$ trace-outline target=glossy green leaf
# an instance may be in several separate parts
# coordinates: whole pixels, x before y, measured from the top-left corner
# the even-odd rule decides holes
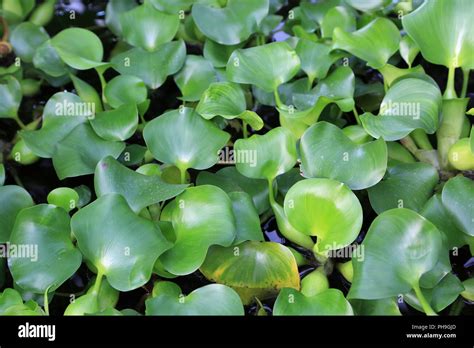
[[[432,269],[436,264],[441,246],[441,234],[433,224],[415,212],[403,208],[399,208],[386,211],[377,217],[372,223],[362,244],[364,248],[364,260],[353,259],[354,271],[354,279],[348,297],[363,299],[380,299],[395,296],[406,293],[419,286],[421,276]]]
[[[17,118],[18,111],[22,97],[21,85],[15,77],[11,76],[6,76],[1,78],[0,79],[0,118]]]
[[[149,52],[140,48],[134,48],[113,57],[111,61],[113,68],[122,74],[135,76],[141,79],[150,89],[155,89],[161,86],[165,81],[167,77],[179,71],[185,62],[186,54],[186,48],[183,41],[174,41],[160,45],[155,52]]]
[[[48,194],[47,199],[48,204],[54,205],[63,209],[68,212],[78,207],[79,198],[79,194],[73,189],[66,187],[60,187],[53,190]]]
[[[367,62],[367,64],[373,68],[377,69],[385,65],[390,57],[398,50],[400,38],[401,39],[399,31],[395,24],[386,18],[377,18],[362,28],[352,33],[348,33],[339,28],[334,29],[333,36],[334,43],[333,47],[336,49],[342,49]]]
[[[342,6],[336,6],[327,11],[323,18],[321,22],[321,34],[323,38],[332,38],[334,29],[338,27],[345,32],[353,32],[356,28],[356,20],[353,12],[346,7]]]
[[[182,69],[173,77],[182,94],[181,99],[185,101],[198,101],[203,93],[212,83],[217,81],[216,73],[211,63],[201,56],[193,55],[188,55]]]
[[[117,194],[109,194],[99,198],[94,202],[82,209],[74,215],[71,221],[72,230],[77,240],[78,246],[84,256],[97,270],[100,274],[105,275],[110,285],[120,291],[130,291],[143,285],[150,279],[154,263],[163,252],[171,247],[171,243],[163,236],[157,225],[150,221],[139,217],[131,210],[124,197]]]
[[[260,130],[264,124],[262,119],[255,112],[246,110],[247,108],[245,94],[239,85],[231,82],[217,82],[210,85],[208,89],[203,93],[195,111],[206,119],[211,119],[216,116],[220,116],[226,119],[231,119],[238,118],[249,124],[254,130]]]
[[[376,185],[368,189],[369,198],[372,208],[379,214],[387,210],[394,208],[408,208],[416,211],[420,211],[428,200],[433,194],[434,189],[439,180],[438,172],[434,167],[428,164],[416,162],[417,163],[400,163],[388,168],[384,179]]]
[[[125,12],[130,11],[138,5],[136,3],[124,0],[112,0],[107,3],[105,14],[105,22],[108,28],[117,36],[121,36],[122,32],[122,27],[120,21],[120,15]]]
[[[128,139],[133,136],[137,129],[139,121],[137,107],[132,103],[128,104],[119,105],[116,110],[110,110],[97,113],[95,117],[90,122],[91,125],[95,132],[103,139],[111,141],[123,141]]]
[[[311,297],[323,292],[329,288],[329,281],[325,272],[324,267],[318,267],[317,269],[305,275],[301,282],[301,294],[307,297]]]
[[[42,204],[21,211],[18,215],[10,239],[11,245],[29,245],[29,258],[24,255],[10,256],[8,260],[9,267],[14,280],[21,288],[38,293],[43,293],[47,291],[54,291],[75,273],[81,264],[83,255],[75,248],[70,238],[70,217],[64,209],[50,205]]]
[[[59,55],[57,50],[53,46],[51,40],[47,40],[34,50],[35,52],[33,58],[33,63],[35,67],[41,70],[50,76],[58,78],[62,77],[68,73],[69,69],[66,65],[61,59]]]
[[[275,128],[263,135],[254,135],[247,139],[240,139],[235,142],[234,151],[238,154],[239,158],[236,162],[236,168],[242,174],[250,178],[271,180],[278,176],[290,170],[295,165],[297,160],[296,145],[296,140],[288,130],[281,127]]]
[[[37,303],[33,301],[28,301],[24,303],[20,293],[13,289],[7,287],[0,295],[0,315],[5,316],[33,316],[44,315],[44,313]]]
[[[84,102],[93,104],[93,110],[95,113],[103,111],[102,100],[95,88],[86,82],[80,79],[76,75],[71,74],[70,76],[76,91],[79,96]]]
[[[44,158],[51,158],[55,150],[57,144],[62,140],[78,125],[87,121],[87,118],[93,116],[92,109],[81,100],[77,95],[66,92],[60,92],[55,94],[49,99],[44,108],[42,120],[43,120],[41,129],[33,131],[23,131],[20,133],[27,146],[37,155]]]
[[[145,84],[140,78],[130,75],[119,75],[108,82],[104,92],[108,104],[113,108],[117,108],[125,104],[141,104],[147,99],[147,90]]]
[[[51,44],[65,63],[73,68],[80,70],[87,70],[102,65],[103,53],[103,47],[99,37],[91,31],[81,28],[69,28],[60,32],[51,39]]]
[[[164,0],[150,0],[150,2],[156,9],[172,14],[177,14],[181,11],[188,11],[191,7],[196,1],[197,0],[176,0],[172,1]]]
[[[222,45],[215,42],[209,39],[206,39],[203,50],[203,54],[206,59],[212,63],[215,68],[222,68],[226,67],[228,61],[232,53],[237,49],[242,48],[243,44],[231,45]]]
[[[105,157],[110,156],[116,158],[121,154],[125,147],[125,143],[108,141],[101,138],[95,133],[90,125],[86,124],[82,124],[77,127],[62,140],[57,145],[56,150],[53,155],[53,164],[57,174],[60,179],[90,174],[94,173],[97,163]]]
[[[419,47],[418,46],[409,35],[404,35],[406,36],[403,36],[400,42],[399,47],[400,55],[410,68],[414,60],[420,51]]]
[[[217,187],[209,185],[188,188],[169,205],[165,209],[173,225],[176,240],[174,246],[159,258],[166,270],[176,275],[185,275],[196,271],[204,262],[208,250],[211,245],[231,246],[236,234],[236,226],[231,201],[225,192]]]
[[[281,291],[277,299],[273,308],[273,314],[277,316],[288,315],[294,316],[295,315],[354,315],[353,310],[349,302],[345,298],[342,292],[337,289],[328,289],[314,296],[308,297],[293,289],[286,288]]]
[[[318,237],[317,243],[315,247],[316,252],[323,254],[327,253],[331,250],[342,248],[352,243],[356,238],[360,231],[362,224],[362,208],[357,198],[347,186],[337,181],[330,179],[307,179],[298,182],[292,186],[285,197],[284,204],[284,211],[290,224],[299,231],[304,234]]]
[[[457,176],[448,181],[443,188],[442,195],[442,202],[444,206],[453,220],[456,227],[465,233],[470,236],[474,236],[474,224],[473,226],[474,218],[474,181],[462,176]]]
[[[239,49],[234,52],[229,59],[226,69],[227,76],[230,81],[246,84],[252,84],[268,92],[274,92],[279,85],[288,81],[298,73],[300,66],[300,59],[294,50],[285,42],[276,42],[260,46],[244,49]]]
[[[359,145],[355,143],[347,137],[341,129],[327,122],[319,122],[306,130],[300,141],[301,165],[303,176],[311,178],[320,177],[334,179],[344,183],[350,188],[354,190],[364,189],[376,185],[383,177],[387,167],[387,148],[385,142],[381,139],[363,144]]]
[[[23,188],[19,186],[9,185],[0,187],[0,221],[3,221],[0,225],[0,243],[5,243],[9,241],[15,222],[17,216],[22,209],[30,207],[34,205],[34,203],[29,193]]]
[[[364,1],[356,0],[344,0],[347,4],[356,9],[363,12],[371,12],[383,9],[383,7],[389,3],[391,2],[388,0],[362,0]]]
[[[425,1],[422,6],[402,18],[403,27],[420,48],[423,57],[430,62],[448,67],[461,67],[470,69],[474,69],[474,29],[472,25],[472,2],[469,0],[455,0],[447,2],[442,0]]]
[[[398,140],[406,136],[416,129],[423,129],[427,134],[432,134],[438,129],[440,105],[442,100],[441,93],[438,87],[434,84],[421,79],[413,78],[406,78],[392,85],[383,100],[380,109],[379,115],[375,116],[369,113],[362,114],[360,118],[364,127],[369,134],[376,138],[381,137],[389,141]]]
[[[143,131],[145,142],[155,158],[164,163],[168,164],[172,164],[183,170],[190,168],[201,169],[206,169],[214,165],[218,160],[217,152],[226,144],[230,137],[228,133],[222,131],[210,121],[205,120],[201,117],[191,108],[180,108],[182,109],[170,111],[149,122]]]
[[[120,194],[126,199],[132,210],[137,213],[148,206],[167,200],[176,196],[186,189],[186,185],[175,185],[166,183],[158,176],[149,176],[138,173],[124,166],[112,157],[106,157],[99,162],[95,170],[94,181],[96,196],[101,197],[110,193],[116,193]]]
[[[401,314],[397,303],[397,299],[393,297],[389,298],[371,300],[351,299],[350,302],[356,315],[365,316],[385,316],[389,315],[394,316],[400,316]]]
[[[219,8],[210,5],[197,3],[192,7],[192,15],[195,22],[200,31],[215,42],[225,45],[235,45],[249,38],[249,36],[257,30],[263,19],[267,16],[269,9],[269,0],[228,0],[225,7]],[[215,25],[215,23],[220,23],[220,25]]]
[[[180,21],[178,14],[169,14],[159,11],[150,4],[146,3],[129,11],[125,12],[120,15],[120,23],[122,28],[122,32],[124,40],[133,46],[142,48],[151,52],[158,50],[161,44],[171,41],[178,31]]]
[[[280,244],[272,242],[266,242],[248,241],[233,247],[226,248],[222,247],[210,247],[206,260],[200,269],[207,279],[232,287],[240,296],[244,304],[248,304],[254,301],[255,297],[262,300],[273,296],[281,289],[289,288],[299,289],[300,283],[297,265],[294,257],[290,250],[284,246]]]
[[[251,197],[245,192],[232,192],[228,194],[232,202],[232,206],[236,224],[236,236],[233,244],[238,244],[242,242],[250,240],[257,241],[263,241],[264,239],[261,229],[259,216]]]
[[[35,53],[36,48],[44,42],[50,38],[44,29],[30,22],[23,22],[14,29],[11,34],[10,41],[13,48],[17,57],[21,58],[22,61],[29,63],[33,62],[33,57]]]
[[[235,291],[224,285],[216,284],[212,284],[204,286],[195,290],[186,296],[183,295],[180,287],[174,283],[168,282],[157,282],[153,290],[153,297],[146,301],[146,314],[149,315],[173,316],[180,315],[216,315],[220,316],[229,315],[244,315],[244,309],[241,300]]]
[[[204,172],[200,172],[196,180],[196,185],[213,185],[223,189],[226,193],[239,192],[245,192],[250,195],[256,208],[257,208],[258,214],[262,214],[270,208],[268,197],[268,185],[266,180],[248,178],[238,172],[234,166],[233,166],[223,168],[215,173]]]

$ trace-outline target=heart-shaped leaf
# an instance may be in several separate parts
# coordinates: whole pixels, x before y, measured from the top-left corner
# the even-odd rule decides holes
[[[236,162],[236,168],[242,174],[250,178],[272,180],[278,176],[290,170],[297,162],[296,141],[291,132],[284,128],[280,127],[275,128],[263,135],[254,135],[247,139],[240,139],[235,142],[234,150],[239,158]]]
[[[285,42],[276,42],[260,46],[244,49],[239,49],[233,52],[227,64],[226,71],[228,79],[233,82],[248,84],[252,84],[262,89],[267,92],[272,92],[276,90],[278,86],[288,81],[297,74],[300,68],[300,59],[294,50]]]
[[[97,135],[89,124],[80,124],[62,140],[58,143],[52,158],[54,167],[58,176],[61,180],[65,178],[90,174],[94,173],[97,164],[103,157],[110,156],[116,158],[121,154],[125,147],[125,143],[104,140]]]
[[[22,97],[21,85],[15,77],[11,76],[5,76],[0,79],[0,118],[18,118],[18,111]]]
[[[170,282],[157,282],[153,290],[153,297],[146,301],[146,315],[170,315],[174,316],[179,315],[244,315],[244,309],[241,301],[237,293],[227,286],[218,284],[210,284],[195,290],[188,295],[184,296],[179,286]]]
[[[176,238],[174,246],[159,258],[166,270],[176,275],[184,275],[192,273],[201,266],[211,245],[230,246],[235,237],[236,231],[235,219],[233,214],[232,203],[226,193],[217,187],[209,185],[188,188],[164,209],[168,209],[167,215],[172,223]]]
[[[66,92],[60,92],[53,95],[46,104],[43,111],[42,126],[41,130],[29,131],[24,131],[20,133],[22,138],[35,155],[45,158],[51,158],[55,150],[57,144],[62,140],[78,125],[87,121],[87,117],[92,116],[91,111],[77,95]]]
[[[472,25],[472,3],[468,0],[456,0],[448,2],[441,0],[435,0],[433,1],[425,1],[418,9],[402,18],[403,27],[419,47],[424,58],[430,62],[448,67],[461,67],[469,69],[474,69],[474,29]],[[433,22],[433,18],[438,18],[439,20]]]
[[[78,246],[84,256],[97,270],[100,275],[105,275],[110,285],[120,291],[129,291],[140,287],[150,279],[154,263],[163,252],[171,247],[171,243],[163,236],[158,226],[146,219],[138,217],[130,208],[125,198],[117,194],[109,194],[99,198],[94,202],[82,209],[74,215],[71,221],[72,230],[77,240]]]
[[[147,99],[147,90],[145,84],[140,78],[130,75],[119,75],[108,82],[105,88],[104,93],[108,104],[113,108],[117,108],[125,104],[141,104]]]
[[[217,152],[226,144],[230,137],[228,133],[222,131],[210,121],[204,119],[200,116],[191,108],[180,108],[182,109],[170,111],[164,114],[148,123],[143,131],[145,142],[155,158],[164,163],[176,165],[182,171],[189,168],[202,169],[206,169],[214,165],[218,160]]]
[[[210,5],[197,3],[192,7],[192,16],[197,26],[202,33],[214,41],[224,45],[235,45],[249,38],[250,35],[256,31],[263,19],[267,16],[269,9],[269,0],[228,0],[225,7],[219,8]],[[220,26],[216,26],[215,23],[220,23]]]
[[[0,243],[4,243],[8,242],[17,216],[22,209],[33,206],[34,203],[29,193],[23,188],[19,186],[9,185],[0,187],[0,219],[2,222],[0,225]]]
[[[323,292],[313,296],[309,297],[306,296],[294,289],[285,288],[280,292],[273,308],[273,314],[277,316],[288,315],[294,316],[295,315],[354,315],[353,310],[349,302],[345,298],[342,292],[337,289],[328,289]]]
[[[132,103],[128,104],[124,104],[113,110],[109,110],[97,113],[95,117],[90,122],[93,129],[101,138],[111,141],[123,141],[131,137],[137,129],[139,120],[138,119],[138,113],[136,105]]]
[[[300,287],[300,282],[297,265],[294,257],[290,250],[284,246],[280,244],[272,242],[266,242],[248,241],[233,247],[226,248],[222,247],[210,247],[206,260],[200,269],[207,279],[232,287],[240,296],[244,304],[248,304],[254,301],[255,296],[259,299],[265,299],[274,296],[281,288],[293,288],[298,290]]]
[[[334,29],[338,27],[345,32],[353,32],[356,28],[356,20],[353,12],[344,6],[336,6],[327,11],[323,18],[321,22],[321,36],[324,38],[332,38]]]
[[[155,89],[161,86],[165,81],[167,77],[179,71],[182,67],[186,58],[186,48],[184,42],[180,40],[162,44],[153,52],[149,52],[140,48],[134,48],[113,57],[111,61],[113,68],[122,74],[135,76],[141,79],[150,89]]]
[[[285,197],[284,204],[284,211],[290,224],[299,231],[304,234],[318,237],[315,249],[316,253],[325,254],[331,250],[343,248],[353,242],[359,233],[362,225],[362,208],[359,201],[349,188],[342,183],[331,179],[307,179],[298,182],[292,186]]]
[[[457,228],[458,228],[469,236],[474,236],[474,185],[473,181],[462,176],[457,176],[457,177],[450,179],[443,188],[442,195],[442,203],[452,218]]]
[[[334,43],[333,48],[338,49],[342,49],[367,62],[367,64],[373,68],[377,69],[385,65],[390,57],[398,50],[399,44],[401,37],[398,29],[392,21],[386,18],[377,18],[362,28],[352,33],[346,33],[343,29],[338,27],[334,29],[333,36]]]
[[[139,47],[151,52],[158,50],[161,44],[171,41],[177,33],[179,26],[179,18],[178,13],[174,14],[169,14],[159,11],[150,4],[146,3],[129,11],[125,12],[120,15],[120,23],[124,40],[133,46]]]
[[[259,216],[251,197],[245,192],[230,192],[229,196],[232,202],[232,206],[235,218],[236,226],[236,236],[233,244],[238,244],[242,242],[250,240],[255,241],[263,241],[264,239],[261,229]]]
[[[433,194],[434,189],[439,180],[438,171],[432,166],[425,163],[415,162],[417,163],[400,163],[388,168],[384,179],[376,185],[368,189],[369,198],[372,208],[379,214],[387,210],[398,207],[398,208],[405,207],[416,211],[420,211],[424,205]]]
[[[211,63],[201,56],[193,55],[188,55],[183,67],[178,74],[175,75],[174,79],[182,94],[182,100],[187,101],[198,101],[203,93],[210,85],[212,83],[217,81],[216,73]]]
[[[96,194],[99,197],[112,193],[116,193],[120,194],[125,198],[132,209],[137,213],[146,207],[172,198],[183,192],[187,185],[175,185],[166,183],[158,176],[149,176],[138,173],[122,165],[112,157],[106,157],[98,163],[94,177],[94,183]]]
[[[33,57],[35,53],[36,48],[44,42],[50,38],[44,29],[30,22],[23,22],[14,29],[11,34],[10,41],[17,57],[21,58],[22,61],[29,63],[33,62]]]
[[[75,273],[81,264],[83,255],[75,248],[70,238],[70,217],[64,209],[50,205],[41,204],[36,206],[22,210],[18,215],[10,239],[11,246],[28,246],[29,255],[20,254],[9,257],[8,262],[14,280],[22,289],[38,293],[43,293],[47,291],[54,291]]]
[[[438,129],[440,105],[442,100],[441,93],[438,87],[434,84],[424,80],[415,78],[405,78],[396,83],[391,86],[383,100],[380,109],[379,115],[375,116],[369,113],[363,114],[360,118],[364,127],[369,134],[376,138],[381,137],[389,141],[398,140],[406,136],[416,129],[423,129],[427,134],[432,134]]]
[[[320,122],[307,129],[301,139],[300,145],[301,161],[301,167],[304,177],[323,177],[337,180],[344,183],[350,188],[354,190],[364,189],[372,186],[378,183],[384,176],[387,166],[387,148],[385,142],[381,139],[363,144],[359,145],[355,143],[347,137],[341,129],[327,122]]]
[[[441,245],[441,234],[433,224],[415,212],[403,208],[399,208],[386,211],[377,217],[372,223],[362,244],[364,248],[364,260],[353,258],[354,272],[354,279],[348,297],[364,299],[379,299],[396,296],[406,293],[415,288],[419,297],[419,282],[422,275],[430,270],[436,265]]]
[[[254,130],[260,130],[263,126],[263,121],[255,112],[246,110],[247,108],[245,94],[240,86],[231,82],[217,82],[210,85],[208,89],[203,93],[195,111],[206,119],[211,119],[216,116],[220,116],[226,119],[230,119],[239,118],[250,125]]]
[[[61,58],[66,64],[75,69],[82,70],[90,69],[102,65],[103,53],[103,47],[99,37],[91,31],[81,28],[69,28],[60,32],[51,39],[51,45],[54,47]]]

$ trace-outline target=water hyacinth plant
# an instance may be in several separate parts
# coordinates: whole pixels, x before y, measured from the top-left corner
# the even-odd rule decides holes
[[[458,315],[472,312],[474,232],[474,84],[469,72],[474,68],[473,0],[301,0],[159,0],[82,2],[80,9],[62,1],[0,0],[0,315],[278,315]]]

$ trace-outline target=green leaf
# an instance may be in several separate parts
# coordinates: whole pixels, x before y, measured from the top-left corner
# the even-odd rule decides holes
[[[175,316],[188,315],[216,315],[220,316],[229,315],[244,315],[244,308],[237,293],[229,287],[218,284],[212,284],[204,286],[195,290],[186,296],[183,295],[180,287],[174,283],[161,281],[156,283],[153,292],[153,297],[146,301],[146,315]]]
[[[410,68],[414,60],[420,51],[419,47],[418,46],[409,35],[404,35],[406,36],[403,36],[400,42],[399,47],[400,55]]]
[[[352,315],[354,314],[350,303],[345,298],[342,292],[337,289],[328,289],[314,296],[308,297],[293,289],[285,288],[280,292],[273,308],[273,314],[277,316],[288,315],[294,316],[297,315]]]
[[[48,204],[54,205],[58,207],[63,208],[67,212],[68,212],[78,207],[79,199],[79,194],[73,189],[66,187],[60,187],[53,190],[48,194],[47,199]]]
[[[385,142],[381,139],[363,144],[359,145],[348,138],[341,129],[327,122],[320,122],[310,127],[303,135],[300,142],[301,166],[303,176],[311,178],[320,177],[334,179],[344,183],[353,190],[360,190],[376,185],[383,177],[387,167],[387,148]]]
[[[231,55],[235,50],[243,47],[243,43],[235,45],[222,45],[215,42],[209,39],[206,39],[203,50],[203,54],[206,59],[212,63],[215,68],[222,68],[226,67],[228,61]]]
[[[234,247],[210,247],[206,260],[200,269],[207,279],[232,287],[240,296],[244,304],[249,304],[254,301],[255,296],[261,300],[274,296],[280,289],[287,288],[293,288],[298,290],[300,287],[300,281],[296,261],[290,250],[281,244],[270,242],[247,241]]]
[[[389,315],[394,316],[400,316],[401,314],[397,303],[397,299],[393,297],[388,298],[371,300],[351,299],[350,302],[356,315],[363,316],[385,316]]]
[[[474,193],[474,181],[460,175],[449,180],[448,181],[443,188],[442,195],[442,202],[454,222],[455,226],[465,233],[470,236],[474,236],[474,199],[473,201]]]
[[[24,303],[22,298],[19,292],[10,288],[6,288],[0,295],[0,315],[5,316],[11,316],[15,315],[22,316],[33,316],[44,315],[44,313],[37,303],[33,301],[28,301]]]
[[[232,192],[228,194],[232,202],[232,206],[236,224],[236,236],[233,244],[238,244],[242,242],[250,240],[257,241],[263,241],[264,237],[261,229],[259,216],[251,197],[245,192]]]
[[[189,168],[201,169],[206,169],[214,165],[218,160],[217,152],[226,144],[230,137],[228,133],[222,131],[210,121],[205,120],[201,117],[191,108],[181,108],[178,110],[169,111],[148,123],[143,131],[145,142],[155,158],[164,163],[175,165],[183,171]]]
[[[6,76],[0,79],[0,118],[18,118],[18,110],[22,99],[22,95],[21,86],[17,79],[12,76]]]
[[[99,112],[103,111],[103,108],[101,98],[98,93],[93,86],[75,76],[75,75],[71,74],[70,76],[73,83],[75,89],[80,98],[85,102],[93,104],[93,112]]]
[[[57,51],[53,46],[51,40],[47,40],[34,50],[35,52],[33,58],[33,63],[36,68],[41,70],[50,76],[58,78],[66,75],[69,71],[69,69],[61,59]]]
[[[218,187],[228,193],[237,192],[244,192],[250,195],[257,210],[259,215],[262,214],[270,208],[268,197],[268,183],[264,180],[247,178],[247,177],[239,173],[234,166],[226,167],[221,169],[215,173],[204,172],[200,172],[196,180],[196,185],[213,185]]]
[[[441,246],[441,234],[433,224],[415,212],[402,208],[385,211],[373,221],[361,246],[364,247],[364,260],[353,259],[354,271],[354,277],[348,298],[371,299],[381,299],[406,293],[419,286],[421,276],[432,269],[436,264]]]
[[[73,216],[71,222],[72,230],[77,240],[78,246],[84,256],[97,270],[101,274],[106,276],[110,285],[120,291],[130,291],[143,285],[150,279],[154,263],[163,252],[172,246],[163,235],[157,225],[150,221],[139,217],[132,211],[124,198],[117,194],[109,194],[99,198],[94,202],[83,208]]]
[[[227,76],[230,81],[245,84],[252,84],[268,92],[273,92],[280,85],[288,81],[296,75],[300,68],[300,60],[294,50],[285,42],[275,42],[261,46],[235,50],[229,59],[226,69]]]
[[[56,50],[59,55],[64,62],[71,67],[80,70],[87,70],[102,65],[103,53],[103,47],[99,37],[91,31],[81,28],[70,28],[63,30],[51,39],[51,44]]]
[[[303,234],[318,237],[315,252],[322,254],[326,254],[331,250],[340,249],[352,243],[356,238],[360,231],[362,224],[362,208],[359,201],[349,188],[342,183],[331,179],[307,179],[298,182],[292,186],[285,197],[284,204],[284,211],[291,225]]]
[[[203,263],[209,248],[212,245],[230,246],[236,236],[236,226],[231,201],[225,192],[217,187],[209,185],[188,188],[164,209],[163,215],[168,216],[173,225],[176,240],[174,246],[159,258],[166,270],[176,275],[185,275],[196,271]]]
[[[3,186],[5,182],[6,177],[5,168],[4,164],[2,163],[0,163],[0,186]]]
[[[425,1],[422,6],[402,18],[403,27],[419,47],[424,58],[428,61],[435,64],[443,65],[447,67],[461,67],[469,69],[474,69],[474,29],[472,25],[472,2],[469,0],[455,0],[448,2],[441,0]]]
[[[120,21],[120,15],[125,12],[126,12],[136,7],[137,5],[136,3],[122,0],[112,0],[107,3],[105,14],[105,22],[107,26],[115,35],[120,37],[122,34],[122,27]]]
[[[367,62],[368,65],[376,69],[380,68],[386,64],[388,60],[398,49],[401,37],[398,29],[392,21],[386,18],[377,18],[362,28],[352,33],[348,33],[338,27],[333,31],[333,39],[334,43],[333,48],[338,49],[342,49]]]
[[[144,82],[140,78],[130,75],[119,75],[108,82],[104,92],[107,102],[112,108],[117,108],[125,104],[142,104],[147,98],[147,89]]]
[[[321,36],[324,38],[332,38],[334,29],[338,27],[345,32],[353,32],[356,28],[356,20],[353,12],[346,7],[342,6],[336,6],[327,11],[323,18],[321,22]]]
[[[131,10],[120,14],[120,23],[122,28],[122,32],[124,40],[133,46],[142,48],[148,51],[153,52],[158,50],[161,44],[167,43],[173,39],[178,30],[180,21],[178,14],[169,14],[159,11],[146,2],[144,5],[138,6]]]
[[[135,76],[141,79],[150,89],[155,89],[161,86],[165,81],[167,76],[177,73],[182,67],[186,58],[186,48],[184,42],[182,40],[165,43],[159,46],[155,52],[149,52],[139,48],[134,48],[113,57],[111,61],[113,68],[122,74]]]
[[[433,194],[434,189],[439,180],[438,171],[432,166],[425,163],[415,162],[417,163],[401,163],[388,167],[385,178],[376,185],[368,189],[369,198],[372,208],[379,214],[387,210],[398,207],[402,207],[418,211],[422,209],[424,205]]]
[[[296,140],[289,130],[281,127],[277,127],[268,132],[263,135],[254,135],[247,139],[238,139],[235,143],[234,150],[238,157],[236,161],[236,167],[239,172],[247,177],[255,179],[263,179],[272,180],[278,176],[290,170],[295,165],[297,160],[296,145]]]
[[[332,48],[324,43],[317,43],[307,39],[300,39],[295,49],[301,61],[301,68],[308,76],[311,82],[315,79],[322,79],[326,77],[332,64],[340,58],[340,55],[331,52]]]
[[[122,195],[127,201],[132,210],[137,213],[148,206],[167,200],[174,197],[183,192],[187,185],[175,185],[166,183],[158,176],[149,176],[138,173],[124,166],[112,157],[106,157],[99,162],[95,170],[94,181],[95,190],[97,197],[101,197],[110,193],[117,193]]]
[[[114,110],[109,110],[97,113],[95,117],[90,122],[93,129],[101,138],[111,141],[123,141],[128,139],[133,136],[137,129],[139,121],[137,107],[133,102],[128,104],[123,104],[119,106]]]
[[[52,158],[54,167],[58,176],[61,180],[65,178],[90,174],[94,173],[97,163],[106,156],[111,156],[116,158],[121,154],[125,147],[125,143],[104,140],[97,135],[89,124],[82,124],[78,126],[62,140],[58,144]]]
[[[416,129],[422,129],[428,134],[432,134],[438,129],[439,121],[439,114],[442,98],[439,88],[434,84],[421,79],[413,78],[406,78],[396,83],[391,86],[383,100],[380,109],[379,115],[375,116],[370,113],[363,114],[360,118],[364,127],[369,134],[376,138],[381,137],[388,141],[398,140],[406,136]]]
[[[386,5],[390,3],[390,1],[388,0],[366,0],[362,1],[356,0],[344,0],[347,4],[356,9],[363,12],[374,12],[378,10],[382,10]]]
[[[231,82],[217,82],[210,85],[208,89],[203,93],[195,111],[206,119],[211,119],[216,116],[220,116],[226,119],[231,119],[238,118],[249,124],[254,130],[260,130],[264,124],[262,119],[255,112],[246,110],[247,108],[245,94],[239,85]]]
[[[21,58],[21,60],[27,63],[31,63],[37,47],[41,45],[44,42],[50,38],[44,29],[30,22],[23,22],[14,29],[11,34],[10,42],[14,50],[17,57]]]
[[[191,7],[196,1],[197,0],[175,0],[171,1],[165,0],[150,0],[150,3],[158,10],[166,12],[172,14],[177,14],[181,11],[188,11]]]
[[[0,225],[0,243],[5,243],[9,241],[15,222],[17,216],[22,209],[30,207],[34,205],[34,203],[30,195],[26,190],[19,186],[9,185],[0,187],[0,221],[3,221]]]
[[[225,45],[235,45],[249,38],[252,33],[256,32],[262,21],[268,14],[269,10],[269,0],[228,0],[225,7],[219,8],[210,5],[197,3],[192,7],[192,15],[196,25],[202,33],[217,43]],[[219,26],[214,24],[219,22]]]
[[[28,147],[32,152],[41,157],[46,158],[51,158],[55,151],[56,145],[62,140],[77,126],[82,123],[86,122],[88,117],[92,116],[91,108],[87,107],[81,99],[77,95],[66,92],[60,92],[53,95],[46,104],[43,111],[42,126],[41,130],[29,131],[22,131],[20,134]]]
[[[16,257],[10,256],[8,260],[10,270],[16,283],[25,290],[41,293],[48,291],[53,291],[58,288],[77,271],[82,262],[82,255],[75,247],[70,238],[70,217],[64,209],[50,205],[41,204],[36,206],[22,210],[18,215],[10,239],[11,245],[28,245],[30,253],[29,258],[21,254]]]
[[[216,73],[211,63],[201,56],[193,55],[188,55],[182,69],[174,77],[175,82],[182,93],[181,99],[184,101],[198,101],[203,93],[212,83],[217,81]]]

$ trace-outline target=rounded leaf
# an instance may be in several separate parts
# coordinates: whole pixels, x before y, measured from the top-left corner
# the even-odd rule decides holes
[[[9,185],[0,187],[0,221],[3,221],[0,225],[0,243],[4,243],[8,242],[17,216],[22,209],[33,206],[34,203],[29,193],[23,188],[19,186]]]
[[[47,199],[48,203],[64,209],[67,213],[78,206],[79,198],[78,193],[74,190],[70,188],[66,187],[61,187],[53,190],[48,194]]]
[[[442,203],[458,228],[469,236],[474,236],[474,189],[474,181],[462,176],[458,176],[449,180],[448,181],[443,188],[442,195]]]
[[[201,96],[211,83],[217,81],[216,73],[211,63],[201,56],[193,55],[188,55],[182,69],[173,77],[182,94],[182,100],[187,101],[198,101],[201,97]]]

